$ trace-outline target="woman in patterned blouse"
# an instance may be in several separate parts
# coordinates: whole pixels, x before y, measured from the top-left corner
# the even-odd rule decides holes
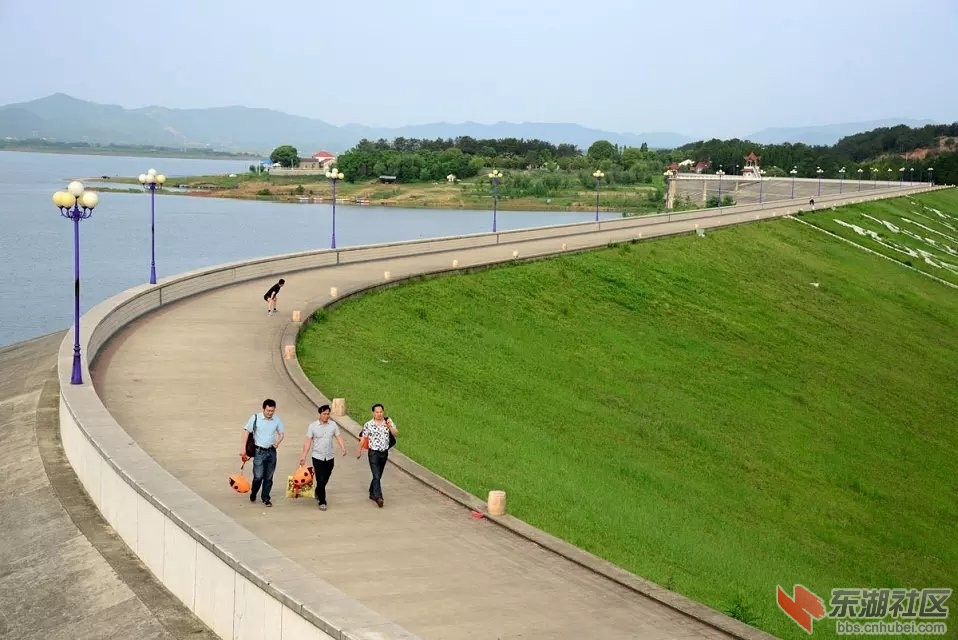
[[[369,488],[369,499],[375,502],[381,508],[384,504],[381,481],[388,457],[390,432],[394,437],[398,437],[398,430],[392,420],[384,415],[384,406],[378,403],[371,407],[373,418],[365,423],[360,433],[360,440],[364,435],[368,440],[368,460],[372,475],[372,479]],[[362,448],[357,454],[357,459],[361,458]]]

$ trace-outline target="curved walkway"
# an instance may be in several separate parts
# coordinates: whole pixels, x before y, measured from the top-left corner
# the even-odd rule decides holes
[[[109,639],[176,640],[184,638],[212,640],[216,637],[168,592],[105,523],[82,490],[60,447],[56,409],[58,388],[55,365],[62,332],[0,349],[0,436],[6,446],[0,448],[0,588],[0,638],[12,640],[48,639],[93,640]]]
[[[282,498],[283,478],[295,468],[307,423],[314,418],[315,406],[292,384],[281,357],[291,309],[312,309],[329,301],[331,286],[343,293],[381,283],[387,271],[392,279],[449,269],[454,259],[458,268],[541,255],[583,248],[639,237],[651,237],[737,223],[786,213],[771,207],[763,211],[726,209],[720,217],[704,214],[668,221],[662,215],[642,228],[610,228],[563,237],[495,244],[412,256],[376,259],[372,250],[365,262],[333,265],[289,274],[281,297],[283,316],[265,316],[261,295],[276,276],[220,288],[163,306],[124,327],[107,342],[92,370],[97,393],[114,418],[151,457],[186,486],[296,564],[377,613],[424,638],[725,638],[719,630],[552,552],[489,521],[472,519],[467,508],[390,466],[385,477],[387,508],[377,510],[365,497],[369,469],[353,457],[340,458],[330,486],[330,510],[322,514],[309,500],[289,501]],[[225,477],[235,470],[241,425],[266,396],[276,398],[289,433],[280,455],[273,509],[267,509],[229,491]],[[743,637],[763,636],[731,620],[718,625]]]

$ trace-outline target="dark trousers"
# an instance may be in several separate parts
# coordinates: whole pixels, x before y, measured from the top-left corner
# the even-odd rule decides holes
[[[255,498],[262,485],[262,491],[261,498],[264,503],[270,501],[270,496],[273,483],[273,477],[276,466],[277,456],[275,448],[263,449],[257,448],[255,453],[253,470],[254,474],[251,490],[251,499],[255,500]]]
[[[388,457],[388,451],[380,451],[368,449],[368,460],[372,475],[372,479],[369,488],[369,496],[374,499],[378,499],[383,498],[381,483],[381,479],[385,469]]]
[[[315,496],[319,504],[327,504],[326,497],[326,486],[334,469],[335,457],[325,461],[312,458],[313,467],[315,472]]]

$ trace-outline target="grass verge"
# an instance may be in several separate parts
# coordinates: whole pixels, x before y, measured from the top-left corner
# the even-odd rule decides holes
[[[750,623],[782,637],[805,637],[775,606],[775,586],[801,584],[824,596],[837,587],[952,587],[958,568],[953,532],[958,516],[958,484],[955,479],[958,360],[958,292],[791,221],[779,220],[661,241],[648,242],[420,281],[346,302],[307,328],[298,350],[305,373],[328,395],[347,397],[358,421],[372,402],[383,401],[403,427],[402,452],[478,496],[505,488],[512,514],[584,549],[723,612],[744,612]],[[958,211],[958,193],[918,196],[940,210]],[[903,215],[913,207],[904,197],[890,204]],[[834,625],[818,624],[815,635],[834,636]]]

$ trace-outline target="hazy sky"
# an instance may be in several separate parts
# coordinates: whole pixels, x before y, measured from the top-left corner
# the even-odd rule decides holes
[[[0,104],[30,100],[56,92],[130,108],[152,105],[185,108],[234,105],[271,108],[340,125],[351,122],[379,126],[461,121],[572,122],[612,131],[673,131],[697,137],[737,137],[770,126],[796,126],[903,117],[958,121],[958,1],[814,0],[736,2],[610,0],[583,2],[529,0],[465,2],[370,0],[170,0],[138,3],[113,0],[0,0],[0,31],[7,55],[0,92]]]

